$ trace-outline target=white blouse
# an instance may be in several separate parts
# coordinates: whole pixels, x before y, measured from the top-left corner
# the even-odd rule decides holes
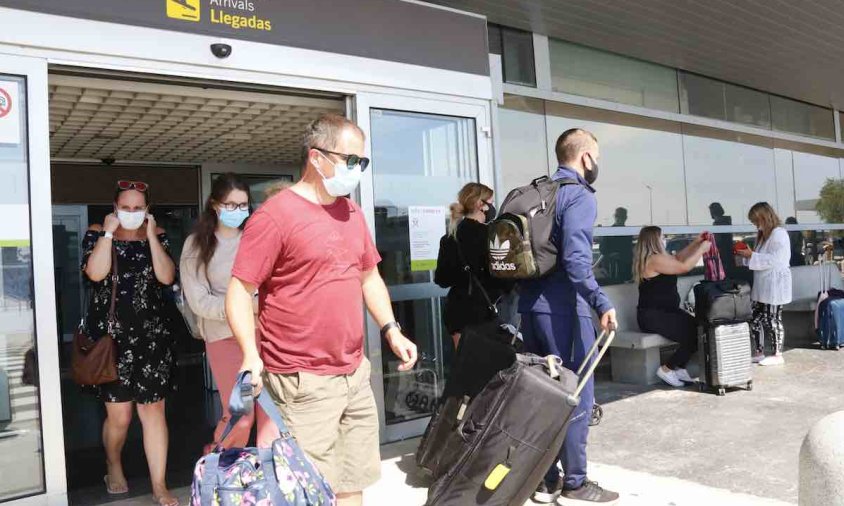
[[[753,252],[749,262],[749,267],[754,273],[754,282],[752,290],[752,300],[770,305],[783,305],[792,301],[792,277],[790,267],[791,248],[788,233],[783,227],[773,229],[771,236]]]

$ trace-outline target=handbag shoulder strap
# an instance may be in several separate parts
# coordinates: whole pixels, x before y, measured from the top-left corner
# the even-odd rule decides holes
[[[116,248],[112,245],[111,252],[112,260],[111,279],[112,285],[109,311],[108,316],[109,335],[113,333],[114,326],[116,322],[116,304],[117,288],[119,280],[117,261],[117,255]]]
[[[457,254],[460,262],[463,266],[463,270],[470,276],[470,290],[472,283],[479,289],[488,308],[494,315],[498,315],[498,310],[480,281],[472,270],[465,258],[459,241],[457,231],[454,232],[454,242],[455,240]]]

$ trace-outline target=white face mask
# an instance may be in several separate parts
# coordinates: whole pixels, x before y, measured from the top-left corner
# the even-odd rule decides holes
[[[314,165],[317,170],[322,177],[324,186],[327,193],[334,197],[339,197],[349,195],[356,189],[360,182],[362,175],[362,171],[359,164],[350,169],[347,167],[346,163],[341,161],[334,164],[334,177],[328,178],[320,171],[318,166]],[[325,159],[330,161],[327,156],[319,152]]]
[[[117,212],[117,216],[120,222],[121,227],[127,230],[136,230],[140,228],[146,218],[146,211],[137,211],[133,212],[118,210]]]

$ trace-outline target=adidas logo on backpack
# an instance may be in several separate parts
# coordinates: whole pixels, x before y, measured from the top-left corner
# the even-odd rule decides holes
[[[506,239],[502,244],[500,241],[497,235],[496,235],[489,245],[489,253],[491,258],[495,261],[502,261],[506,257],[510,250],[510,242]]]

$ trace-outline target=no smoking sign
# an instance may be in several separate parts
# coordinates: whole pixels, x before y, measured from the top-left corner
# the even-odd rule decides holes
[[[12,110],[13,104],[12,98],[9,92],[1,86],[0,89],[0,119],[10,114]]]
[[[20,95],[20,83],[15,81],[0,80],[0,144],[7,144],[16,145],[21,142],[24,128],[21,108]]]

